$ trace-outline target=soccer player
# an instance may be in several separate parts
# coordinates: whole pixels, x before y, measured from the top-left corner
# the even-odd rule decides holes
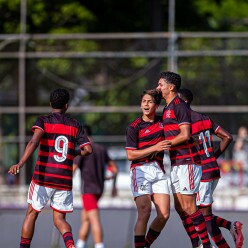
[[[141,96],[141,103],[142,115],[129,124],[126,130],[126,149],[128,160],[132,161],[130,171],[131,183],[131,187],[137,208],[138,214],[134,230],[134,242],[135,248],[139,248],[150,247],[152,244],[160,234],[166,223],[169,217],[170,205],[170,179],[165,173],[163,162],[164,150],[170,146],[170,141],[164,141],[162,118],[155,113],[161,101],[161,94],[156,90],[145,90]],[[157,215],[151,224],[147,233],[147,226],[151,212],[152,201],[153,201],[156,209]]]
[[[199,140],[198,150],[200,155],[202,168],[202,174],[199,191],[197,197],[197,203],[204,216],[208,231],[213,241],[217,246],[217,247],[226,248],[230,247],[223,237],[218,225],[220,223],[228,223],[227,227],[231,233],[237,248],[241,248],[243,244],[242,225],[239,221],[231,222],[224,219],[218,216],[214,216],[212,212],[213,197],[213,193],[218,183],[220,176],[220,170],[216,160],[227,148],[232,141],[232,137],[231,134],[215,123],[207,116],[199,113],[191,109],[192,132],[192,136]],[[180,89],[178,92],[180,97],[190,106],[193,100],[193,93],[188,89]],[[215,135],[221,139],[219,147],[214,150],[213,143],[213,135]]]
[[[171,172],[172,190],[174,198],[175,208],[182,220],[185,227],[187,227],[186,217],[191,219],[194,227],[201,239],[204,248],[210,248],[210,242],[208,235],[205,221],[201,211],[196,207],[196,193],[198,192],[201,176],[201,167],[196,164],[197,160],[199,163],[199,158],[193,137],[191,139],[190,128],[191,124],[190,111],[187,105],[182,99],[178,97],[178,91],[181,85],[181,77],[179,74],[172,72],[161,72],[157,89],[161,91],[162,95],[166,102],[163,112],[163,122],[165,139],[171,141],[171,146],[169,149],[171,164]],[[193,247],[202,247],[199,243],[192,243]]]
[[[95,245],[94,248],[104,248],[103,239],[103,232],[99,214],[98,202],[104,190],[104,181],[112,178],[106,178],[106,171],[109,170],[112,172],[112,177],[114,181],[112,192],[112,195],[115,196],[116,192],[115,181],[116,183],[116,177],[118,172],[118,168],[116,164],[109,156],[106,149],[101,145],[94,143],[91,137],[91,129],[88,125],[84,125],[84,129],[85,129],[88,137],[91,142],[93,151],[90,155],[86,157],[82,156],[78,156],[74,159],[73,166],[74,171],[79,167],[81,174],[81,187],[83,207],[82,212],[82,219],[78,239],[76,244],[76,248],[85,248],[87,239],[91,228]]]
[[[50,199],[50,206],[53,210],[53,217],[55,225],[63,237],[66,248],[75,248],[72,233],[71,227],[66,220],[66,213],[73,211],[72,177],[73,173],[72,166],[74,156],[80,154],[83,156],[89,155],[92,151],[89,139],[87,137],[84,130],[78,121],[65,115],[65,113],[68,107],[69,97],[68,91],[64,89],[55,89],[50,96],[50,104],[52,108],[52,113],[45,116],[40,116],[33,125],[32,130],[34,133],[26,148],[22,157],[18,163],[10,167],[9,173],[15,175],[17,174],[39,145],[40,145],[36,164],[28,193],[28,209],[22,227],[22,234],[20,244],[20,248],[29,248],[34,234],[36,220],[39,214]],[[79,145],[80,149],[76,149],[76,145]]]

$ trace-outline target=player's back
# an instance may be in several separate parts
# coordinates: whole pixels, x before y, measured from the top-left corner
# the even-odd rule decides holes
[[[202,180],[200,181],[207,181],[219,178],[220,176],[220,171],[214,154],[213,139],[213,135],[217,132],[220,127],[213,122],[208,116],[202,114],[195,111],[191,110],[191,116],[192,126],[191,124],[192,131],[191,129],[192,136],[196,137],[200,142],[198,146],[197,146],[200,157],[202,168]]]
[[[81,126],[79,122],[74,119],[69,117],[64,114],[60,113],[53,113],[46,116],[42,116],[38,118],[33,128],[33,129],[37,128],[42,129],[44,133],[42,138],[40,142],[40,147],[36,164],[34,172],[33,179],[37,184],[42,185],[49,187],[61,189],[66,189],[70,190],[72,187],[72,165],[75,153],[75,148],[78,134],[80,130]]]
[[[79,161],[78,161],[81,174],[82,184],[82,193],[102,194],[102,193],[104,189],[105,173],[106,171],[107,165],[110,159],[107,152],[106,148],[99,144],[92,142],[92,147],[93,153],[85,157],[84,156],[80,156],[80,157]]]

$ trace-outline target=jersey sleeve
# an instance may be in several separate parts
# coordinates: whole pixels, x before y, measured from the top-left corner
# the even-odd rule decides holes
[[[132,126],[128,126],[126,130],[126,150],[134,150],[138,149],[138,130],[137,130],[133,127]]]
[[[190,114],[190,110],[186,105],[181,102],[180,104],[176,105],[175,110],[175,114],[177,118],[178,123],[179,127],[181,125],[185,125],[183,124],[189,125],[191,122]]]
[[[86,132],[83,128],[82,125],[79,125],[78,129],[77,138],[77,142],[80,148],[86,145],[90,144],[90,140],[88,138],[86,134]]]
[[[221,127],[222,126],[220,126],[217,124],[211,119],[210,118],[211,121],[213,130],[216,135],[218,132]]]
[[[37,119],[32,127],[31,131],[32,130],[33,133],[35,130],[35,129],[39,129],[43,131],[44,133],[44,122],[42,118],[41,117],[37,118]]]

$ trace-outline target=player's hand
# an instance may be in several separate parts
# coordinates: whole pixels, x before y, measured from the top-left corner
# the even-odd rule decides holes
[[[156,151],[159,152],[163,151],[171,147],[171,141],[167,140],[162,140],[164,141],[160,141],[160,142],[156,144]]]
[[[18,164],[14,164],[16,165],[12,165],[9,170],[8,173],[14,175],[18,174],[20,171],[20,169],[22,166]]]

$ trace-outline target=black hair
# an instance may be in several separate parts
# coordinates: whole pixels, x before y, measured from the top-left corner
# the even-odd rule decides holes
[[[84,123],[83,127],[87,135],[87,136],[91,136],[92,134],[91,127],[89,125],[85,124]]]
[[[189,89],[183,88],[181,89],[179,89],[178,93],[180,94],[179,96],[185,101],[187,101],[187,103],[189,106],[192,102],[193,100],[193,94]]]
[[[153,99],[156,105],[157,104],[159,105],[161,101],[162,97],[162,95],[161,91],[155,89],[151,89],[149,90],[144,90],[142,94],[141,93],[141,98],[142,100],[143,96],[147,94],[151,96]]]
[[[50,94],[50,100],[52,108],[57,109],[61,109],[69,102],[70,96],[68,91],[64,89],[59,88],[55,90]]]
[[[179,74],[172,72],[169,71],[165,72],[161,72],[160,74],[160,78],[164,79],[167,83],[173,84],[175,85],[177,90],[179,90],[181,86],[181,76]]]

